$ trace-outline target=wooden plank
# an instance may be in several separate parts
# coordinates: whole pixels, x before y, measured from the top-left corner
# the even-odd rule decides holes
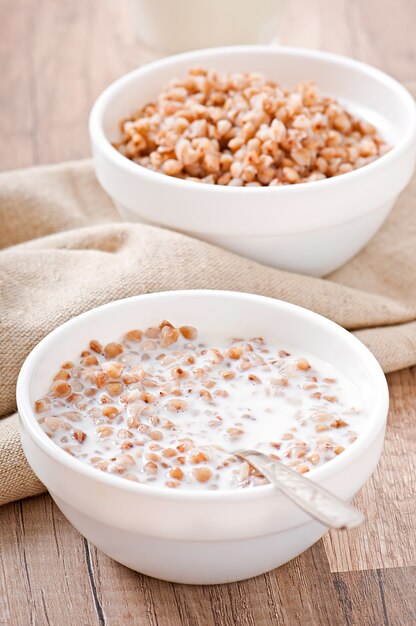
[[[143,49],[138,41],[131,23],[130,10],[127,2],[108,2],[76,0],[69,2],[56,2],[52,0],[2,0],[0,11],[2,30],[0,41],[0,66],[2,70],[2,96],[0,100],[0,133],[3,143],[0,153],[0,170],[81,158],[91,154],[87,128],[89,111],[95,99],[106,86],[118,77],[142,63],[158,56]]]
[[[35,79],[31,64],[30,21],[27,4],[22,0],[2,0],[0,7],[0,20],[2,33],[0,39],[0,57],[1,79],[0,104],[0,170],[30,166],[35,162],[36,147],[32,130],[35,123],[33,106],[33,92]]]
[[[354,56],[353,43],[349,20],[347,18],[350,2],[349,0],[299,0],[287,3],[283,21],[279,30],[279,37],[282,44],[325,50],[340,54]]]
[[[391,74],[401,81],[415,81],[415,51],[412,36],[414,42],[414,25],[416,21],[416,3],[408,0],[395,0],[395,2],[381,2],[377,0],[354,0],[348,2],[348,9],[350,24],[350,31],[353,35],[355,54],[360,59],[376,66]]]
[[[367,520],[365,526],[346,533],[332,532],[325,536],[324,541],[332,571],[345,571],[349,570],[412,566],[416,565],[416,500],[414,496],[416,489],[416,479],[415,472],[410,470],[414,465],[416,454],[416,368],[412,368],[388,375],[391,403],[384,453],[378,468],[363,490],[359,493],[355,500],[356,505],[366,512]]]
[[[94,547],[89,546],[91,557],[91,584],[95,591],[98,614],[104,617],[99,624],[121,624],[126,626],[139,624],[155,626],[162,626],[174,623],[180,624],[180,614],[171,584],[141,575],[117,563]],[[89,544],[85,541],[85,546]]]
[[[0,624],[12,625],[47,624],[64,626],[74,624],[96,624],[96,612],[90,591],[83,537],[69,524],[47,494],[1,507],[0,526],[1,545],[0,558],[2,577],[0,581]]]
[[[416,568],[392,568],[383,570],[378,569],[356,572],[345,572],[333,574],[335,586],[343,611],[345,623],[349,626],[410,626],[416,624]]]
[[[416,624],[416,567],[409,567],[407,568],[391,568],[379,570],[377,574],[380,586],[380,592],[385,613],[389,626],[401,626],[405,624],[411,626]]]
[[[394,3],[377,0],[298,0],[294,2],[288,2],[279,28],[279,36],[281,44],[321,49],[340,54],[351,56],[376,66],[391,74],[401,81],[415,81],[414,25],[416,21],[416,3],[411,0],[398,0]]]
[[[19,519],[22,509],[21,505],[9,505],[2,507],[0,515],[0,535],[1,539],[0,562],[0,624],[10,624],[14,621],[19,624],[30,624],[32,615],[30,580],[28,578],[26,563],[27,558],[26,549],[30,552],[31,546],[22,544],[19,526]],[[48,533],[51,527],[47,524]]]
[[[299,626],[309,625],[314,626],[336,626],[344,624],[337,595],[334,588],[328,560],[321,540],[306,552],[287,564],[271,573],[266,575],[270,589],[270,601],[274,604],[276,612],[276,621],[271,623]]]
[[[34,105],[37,120],[35,135],[38,148],[38,163],[47,163],[82,158],[90,153],[89,140],[87,129],[89,111],[94,100],[103,89],[117,77],[131,69],[138,63],[140,48],[126,22],[126,12],[129,8],[126,2],[94,2],[79,0],[68,2],[56,2],[49,0],[29,2],[33,13],[32,29],[33,47],[33,70],[36,77],[36,89],[34,95]],[[122,25],[124,37],[119,36],[116,25]]]
[[[91,558],[90,570],[98,614],[104,623],[110,619],[115,623],[130,624],[156,624],[160,626],[179,624],[186,626],[253,626],[278,623],[295,625],[312,624],[335,626],[343,623],[341,609],[322,542],[320,542],[298,558],[271,573],[248,580],[228,585],[198,586],[173,584],[142,576],[119,565],[94,548],[90,548]]]

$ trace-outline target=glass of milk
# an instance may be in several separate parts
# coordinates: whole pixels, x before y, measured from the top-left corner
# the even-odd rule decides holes
[[[141,42],[149,48],[160,53],[172,53],[201,48],[231,45],[269,43],[276,40],[278,18],[282,10],[284,0],[130,0],[132,6],[136,28]]]

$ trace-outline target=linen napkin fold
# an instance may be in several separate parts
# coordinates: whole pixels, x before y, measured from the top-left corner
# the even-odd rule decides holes
[[[329,317],[351,331],[370,348],[387,372],[416,364],[416,176],[402,195],[387,222],[370,244],[345,266],[325,279],[312,278],[270,268],[195,239],[167,230],[146,225],[120,222],[110,198],[103,192],[95,178],[90,160],[0,174],[0,418],[0,475],[0,504],[42,492],[44,488],[30,470],[21,448],[15,400],[15,386],[20,367],[30,351],[43,336],[68,319],[88,309],[112,300],[143,293],[173,289],[204,288],[252,292],[296,303]]]

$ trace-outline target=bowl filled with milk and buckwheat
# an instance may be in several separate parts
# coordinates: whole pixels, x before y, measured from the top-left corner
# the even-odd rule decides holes
[[[114,302],[87,312],[60,326],[37,345],[21,368],[17,391],[23,446],[29,463],[62,511],[81,533],[114,559],[138,571],[167,580],[195,584],[228,582],[243,579],[273,569],[306,549],[322,536],[327,529],[300,510],[250,465],[233,454],[240,449],[255,448],[323,486],[345,500],[350,500],[372,473],[381,454],[389,399],[384,375],[374,357],[356,338],[329,320],[292,304],[254,295],[216,291],[184,291],[145,295]]]

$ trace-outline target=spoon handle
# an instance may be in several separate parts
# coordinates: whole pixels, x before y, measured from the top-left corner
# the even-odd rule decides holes
[[[365,518],[363,513],[349,504],[344,502],[314,482],[279,462],[256,450],[241,450],[232,454],[245,460],[262,474],[276,487],[288,497],[300,508],[316,520],[329,527],[338,529],[355,527],[363,523]]]

